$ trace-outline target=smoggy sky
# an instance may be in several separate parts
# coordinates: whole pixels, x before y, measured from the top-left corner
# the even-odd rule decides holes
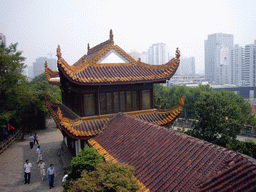
[[[23,51],[23,55],[27,58],[25,62],[28,65],[32,65],[38,57],[43,56],[51,57],[49,53],[52,53],[52,58],[56,58],[56,47],[60,45],[63,58],[71,65],[87,52],[87,42],[92,47],[108,39],[109,37],[109,29],[113,30],[115,44],[119,45],[123,49],[127,52],[136,51],[147,51],[149,46],[155,43],[162,42],[166,44],[171,55],[175,55],[176,46],[180,48],[181,56],[189,57],[194,56],[196,60],[196,72],[204,73],[204,42],[207,38],[207,35],[220,32],[234,35],[234,43],[243,46],[246,44],[252,44],[256,38],[256,0],[193,0],[179,0],[175,1],[165,0],[159,0],[155,1],[147,0],[131,0],[127,1],[119,0],[50,0],[0,0],[0,33],[4,33],[7,40],[7,44],[18,42],[18,49]]]

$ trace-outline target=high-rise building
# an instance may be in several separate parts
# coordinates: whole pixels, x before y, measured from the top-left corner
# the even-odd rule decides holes
[[[28,66],[28,75],[29,77],[33,77],[34,76],[33,73],[33,66]]]
[[[6,38],[4,34],[2,33],[0,33],[0,43],[3,42],[6,47]]]
[[[209,78],[211,82],[219,83],[221,84],[230,83],[230,69],[229,71],[230,50],[233,46],[233,35],[229,34],[217,33],[216,34],[208,35],[208,39],[206,40],[205,41],[205,78]]]
[[[176,73],[176,74],[183,75],[194,75],[195,73],[195,57],[183,58],[183,56],[180,60],[180,64],[178,69]]]
[[[33,77],[34,77],[44,72],[45,70],[44,64],[46,60],[47,62],[48,68],[49,68],[54,71],[57,71],[57,63],[56,59],[52,59],[45,57],[40,57],[35,60],[37,61],[33,63]]]
[[[149,63],[148,60],[148,52],[142,52],[141,55],[141,61],[145,63]]]
[[[242,76],[242,68],[244,65],[244,48],[239,46],[237,43],[231,50],[230,53],[230,66],[231,80],[231,84],[239,85],[243,85]]]
[[[245,45],[244,54],[244,64],[242,68],[242,80],[243,80],[245,85],[248,86],[256,86],[256,64],[255,60],[256,54],[256,41],[255,39],[254,44],[251,44]]]
[[[149,64],[153,64],[158,65],[166,63],[168,58],[168,54],[166,49],[166,45],[163,43],[156,43],[158,44],[153,44],[153,45],[149,47],[148,52],[148,62]]]

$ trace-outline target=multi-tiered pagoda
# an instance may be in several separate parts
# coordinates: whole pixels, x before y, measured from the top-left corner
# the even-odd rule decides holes
[[[92,48],[88,47],[88,52],[72,65],[68,64],[62,56],[60,47],[57,48],[58,66],[59,72],[54,72],[45,66],[45,73],[50,83],[59,85],[62,93],[62,104],[55,104],[46,99],[47,106],[53,118],[63,134],[64,142],[75,156],[86,145],[93,147],[108,160],[129,164],[135,168],[135,176],[142,188],[148,191],[256,191],[256,160],[247,156],[177,132],[161,127],[172,123],[182,111],[185,99],[181,98],[178,105],[168,110],[160,110],[154,109],[153,96],[153,83],[163,83],[174,75],[179,65],[180,51],[176,49],[176,57],[162,65],[150,65],[134,59],[118,46],[114,44],[112,31],[110,31],[110,39]]]
[[[172,123],[182,111],[183,102],[171,109],[167,110],[158,110],[154,109],[153,96],[153,83],[164,83],[174,75],[179,65],[179,50],[176,51],[176,57],[167,63],[162,65],[150,65],[134,59],[117,45],[114,44],[112,31],[110,31],[110,39],[92,48],[88,47],[87,55],[82,56],[74,65],[69,65],[62,56],[60,45],[57,49],[58,65],[59,72],[53,72],[46,66],[45,72],[49,82],[60,86],[62,94],[62,104],[56,105],[52,105],[48,100],[47,103],[49,108],[56,116],[55,120],[62,132],[66,143],[74,155],[85,146],[87,140],[95,136],[104,129],[104,124],[112,117],[119,112],[124,112],[130,115],[158,125],[166,125]]]

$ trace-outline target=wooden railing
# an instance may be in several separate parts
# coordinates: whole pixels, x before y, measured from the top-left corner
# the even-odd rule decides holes
[[[18,138],[22,135],[22,133],[21,129],[19,130],[18,130],[13,134],[7,138],[7,139],[2,142],[0,142],[0,154],[4,152],[9,146],[11,146],[12,143]]]

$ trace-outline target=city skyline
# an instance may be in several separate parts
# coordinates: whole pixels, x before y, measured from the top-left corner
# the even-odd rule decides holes
[[[185,1],[173,2],[170,6],[167,1],[158,1],[157,3],[149,1],[129,1],[125,2],[115,1],[75,1],[67,1],[63,2],[59,0],[53,1],[10,1],[2,1],[0,8],[0,32],[6,36],[7,45],[18,42],[18,50],[23,51],[23,56],[27,58],[24,64],[31,65],[37,58],[51,54],[55,57],[57,45],[60,45],[63,56],[70,64],[74,63],[83,55],[87,52],[87,42],[92,47],[108,38],[109,29],[113,29],[115,43],[127,52],[131,52],[135,50],[141,53],[147,50],[150,45],[161,42],[167,45],[169,54],[175,56],[176,47],[179,47],[182,57],[195,57],[196,61],[196,73],[204,72],[204,42],[209,34],[221,33],[233,34],[234,38],[234,43],[243,46],[250,44],[256,39],[256,14],[254,10],[256,9],[256,2],[236,0],[230,1]]]

